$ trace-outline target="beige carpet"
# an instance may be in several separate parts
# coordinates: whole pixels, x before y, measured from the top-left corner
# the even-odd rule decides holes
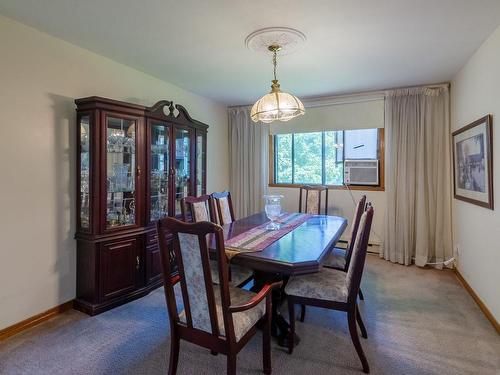
[[[500,337],[450,271],[426,270],[395,265],[369,255],[367,267],[362,284],[366,300],[360,304],[369,336],[368,340],[362,341],[373,374],[500,374]],[[75,311],[68,312],[0,344],[0,374],[107,374],[165,374],[168,361],[169,335],[165,304],[161,288],[150,295],[121,307],[95,317],[90,317]],[[312,308],[308,308],[306,321],[298,324],[297,331],[303,340],[291,356],[273,343],[273,374],[362,374],[361,366],[349,338],[345,318],[342,313]],[[214,357],[206,350],[182,341],[178,374],[225,374],[225,357],[221,355]],[[238,374],[261,374],[261,338],[259,333],[238,356]]]

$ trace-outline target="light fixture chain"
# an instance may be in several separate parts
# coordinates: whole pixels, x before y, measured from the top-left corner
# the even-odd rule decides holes
[[[277,53],[276,48],[273,52],[273,66],[274,76],[274,80],[278,79],[276,78],[277,66]]]

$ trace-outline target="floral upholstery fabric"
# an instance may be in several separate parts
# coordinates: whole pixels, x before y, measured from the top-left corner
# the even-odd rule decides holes
[[[239,341],[251,327],[255,325],[265,314],[265,299],[252,309],[232,314],[233,318],[233,324],[235,332],[236,340]],[[237,305],[248,301],[256,294],[239,288],[230,287],[229,290],[230,291],[231,305]],[[225,336],[225,329],[222,308],[220,290],[218,286],[214,286],[214,292],[216,303],[217,318],[220,335]],[[181,322],[186,323],[185,311],[183,311],[178,315]],[[208,308],[206,304],[205,307],[208,316]],[[190,308],[193,309],[192,303]],[[211,328],[209,331],[211,334]]]
[[[195,202],[197,203],[192,203],[192,207],[193,221],[197,222],[204,221],[210,221],[210,220],[206,202]]]
[[[182,260],[183,265],[187,291],[191,313],[193,327],[204,331],[211,332],[211,324],[208,309],[208,300],[205,288],[205,280],[204,276],[200,249],[198,236],[184,233],[178,233]]]
[[[306,213],[316,215],[319,213],[319,206],[320,192],[316,190],[308,190],[306,193]]]
[[[221,225],[230,223],[233,221],[231,215],[229,204],[227,197],[217,199],[220,206],[222,216],[219,218],[220,222]]]
[[[344,270],[345,269],[346,261],[346,250],[344,249],[338,248],[334,248],[333,250],[328,256],[324,264],[326,266],[335,268],[340,270]]]
[[[348,292],[346,281],[346,273],[339,270],[327,268],[323,268],[321,271],[313,274],[298,276],[291,276],[285,289],[286,294],[293,296],[330,301],[343,302],[347,302]]]
[[[253,275],[253,271],[249,269],[233,264],[234,265],[230,265],[230,285],[234,286],[238,286],[244,281],[252,277]],[[216,260],[210,261],[210,265],[212,277],[212,282],[215,284],[219,284],[219,275],[218,264]]]

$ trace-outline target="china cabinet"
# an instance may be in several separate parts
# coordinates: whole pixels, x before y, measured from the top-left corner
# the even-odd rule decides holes
[[[206,140],[208,126],[191,118],[186,109],[169,101],[161,101],[149,107],[97,97],[90,97],[75,100],[77,107],[77,234],[77,296],[75,307],[84,312],[94,315],[144,295],[161,285],[161,271],[159,250],[155,224],[158,219],[168,216],[181,217],[180,201],[184,196],[206,194]]]

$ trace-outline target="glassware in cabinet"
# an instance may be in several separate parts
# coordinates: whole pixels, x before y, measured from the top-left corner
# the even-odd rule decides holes
[[[80,117],[80,146],[79,144],[80,154],[79,156],[80,160],[80,227],[88,230],[90,226],[90,151],[90,139],[91,135],[90,130],[90,115],[84,115]]]
[[[135,120],[106,116],[106,170],[107,182],[106,227],[107,229],[123,226],[135,224],[136,220],[135,204],[136,178],[136,122]]]
[[[199,196],[207,193],[205,188],[206,184],[206,132],[201,132],[197,130],[196,133],[196,195]]]
[[[175,174],[175,215],[181,215],[181,209],[180,202],[182,198],[191,195],[191,153],[191,140],[190,131],[182,128],[175,128],[175,158],[174,162]]]
[[[169,127],[161,122],[151,122],[150,127],[150,171],[150,220],[154,221],[162,218],[168,216],[169,170],[169,158],[170,146]]]

